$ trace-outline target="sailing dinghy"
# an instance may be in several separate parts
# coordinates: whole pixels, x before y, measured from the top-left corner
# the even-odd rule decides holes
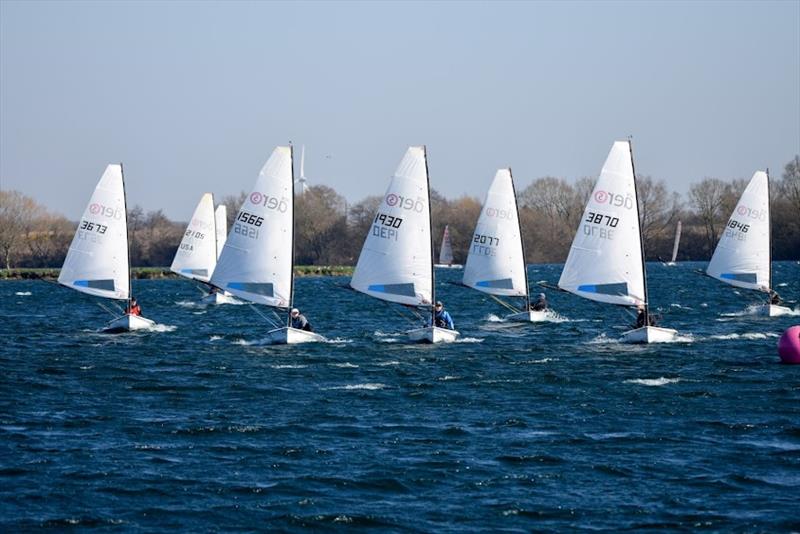
[[[585,209],[558,284],[560,288],[590,300],[623,306],[644,307],[645,325],[623,333],[621,340],[627,343],[648,343],[673,341],[677,334],[676,330],[657,327],[651,324],[637,194],[631,145],[631,141],[617,141],[613,145]]]
[[[198,204],[184,234],[171,266],[170,270],[186,278],[208,284],[217,262],[218,257],[225,240],[225,227],[220,231],[220,218],[217,214],[222,214],[221,225],[226,225],[225,216],[225,206],[221,204],[215,213],[212,193],[205,193]],[[233,301],[232,296],[212,286],[212,291],[201,300],[205,303],[220,304]]]
[[[530,299],[526,269],[524,248],[511,168],[498,170],[487,192],[483,207],[476,226],[466,263],[462,283],[466,286],[496,297],[520,297],[524,299],[524,311],[519,310],[504,301],[500,303],[514,311],[509,320],[530,322],[546,320],[546,311],[530,311]]]
[[[772,295],[771,242],[771,219],[769,195],[769,178],[767,172],[757,170],[743,192],[727,224],[710,261],[706,271],[708,275],[732,286],[759,291]],[[790,308],[768,302],[758,307],[759,314],[771,317],[793,312]]]
[[[127,223],[126,199],[122,164],[109,164],[103,174],[83,214],[59,275],[58,283],[80,292],[99,297],[127,301],[128,306],[126,310],[130,308],[131,286]],[[125,313],[114,319],[104,327],[103,332],[114,333],[152,328],[156,323],[141,316]]]
[[[351,288],[383,301],[402,304],[411,307],[423,307],[430,316],[430,325],[405,332],[406,339],[412,342],[438,343],[455,341],[460,332],[435,326],[435,285],[433,263],[433,243],[431,238],[430,189],[425,146],[411,146],[407,151],[390,182],[365,241],[350,283]]]
[[[266,335],[273,344],[289,344],[324,341],[324,337],[313,332],[292,328],[290,314],[293,304],[294,268],[294,198],[293,151],[292,146],[278,146],[273,152],[261,171],[252,191],[245,200],[235,219],[210,281],[212,285],[229,292],[240,299],[256,304],[287,311],[287,322],[285,327],[277,326]]]
[[[453,263],[454,259],[450,234],[449,229],[449,225],[446,225],[443,232],[439,255],[439,263],[434,265],[437,268],[448,268],[459,269],[463,266]]]

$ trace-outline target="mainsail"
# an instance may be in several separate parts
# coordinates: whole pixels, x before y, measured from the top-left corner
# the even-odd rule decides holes
[[[646,304],[645,277],[634,173],[630,143],[626,141],[619,141],[614,143],[584,212],[559,281],[558,286],[581,297],[601,302],[629,306]]]
[[[214,270],[217,260],[217,231],[215,223],[214,201],[211,193],[205,193],[196,208],[182,239],[171,266],[170,270],[182,276],[204,282],[208,282]]]
[[[58,282],[77,291],[101,297],[124,300],[129,298],[129,269],[127,223],[122,166],[118,164],[112,164],[107,166],[83,214],[59,275]]]
[[[672,254],[670,263],[674,263],[676,261],[677,255],[679,249],[682,227],[681,221],[678,221],[677,224]]]
[[[726,226],[707,268],[707,274],[721,281],[737,287],[768,292],[771,286],[770,273],[770,215],[768,175],[762,171],[757,171],[742,194]]]
[[[449,230],[449,225],[446,225],[443,233],[439,256],[439,263],[445,265],[452,265],[454,259],[452,247]]]
[[[247,301],[283,308],[290,306],[292,285],[293,223],[293,189],[292,146],[279,146],[274,151],[262,169],[252,191],[245,200],[234,221],[232,229],[224,246],[210,283]]]
[[[422,145],[409,148],[391,180],[365,241],[350,284],[356,290],[382,300],[410,305],[430,305],[432,300],[433,281],[430,223],[428,174],[425,149]]]
[[[481,213],[476,226],[464,271],[463,284],[489,294],[505,296],[527,296],[528,292],[522,240],[512,176],[510,169],[499,169],[486,195]]]
[[[225,204],[220,204],[216,209],[214,213],[215,217],[216,239],[216,258],[218,259],[221,253],[227,238],[227,208]]]

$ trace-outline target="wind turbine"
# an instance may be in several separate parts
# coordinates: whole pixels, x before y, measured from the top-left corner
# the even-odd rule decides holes
[[[300,175],[296,182],[296,195],[303,195],[308,191],[309,187],[307,183],[307,180],[304,174],[304,156],[305,148],[303,144],[301,148],[300,171]]]

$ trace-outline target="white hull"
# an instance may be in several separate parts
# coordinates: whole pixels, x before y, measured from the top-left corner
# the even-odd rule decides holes
[[[205,304],[227,304],[236,302],[235,298],[232,294],[225,292],[216,292],[207,295],[203,298],[201,302]]]
[[[542,322],[548,320],[547,310],[538,311],[534,311],[530,311],[524,312],[509,315],[505,318],[510,321],[523,322]]]
[[[409,341],[417,343],[431,343],[452,342],[456,340],[460,334],[458,331],[435,327],[425,327],[407,331],[405,334]]]
[[[130,315],[124,315],[112,321],[104,327],[103,332],[110,333],[119,333],[132,331],[149,329],[155,326],[155,322],[140,316]]]
[[[653,326],[647,326],[628,331],[622,334],[621,342],[628,343],[658,343],[674,341],[677,335],[677,331],[673,329],[662,328]]]
[[[758,311],[758,315],[770,317],[775,317],[794,313],[792,309],[784,306],[766,304],[759,307]]]
[[[269,331],[267,335],[272,344],[293,344],[315,342],[323,342],[327,341],[326,338],[316,333],[288,327],[283,327]]]
[[[458,264],[434,264],[435,268],[450,269],[462,269],[464,265]]]

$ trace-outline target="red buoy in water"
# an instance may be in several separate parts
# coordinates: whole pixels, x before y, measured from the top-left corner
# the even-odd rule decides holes
[[[778,344],[778,351],[782,362],[788,364],[800,364],[800,325],[796,325],[787,329],[780,338]]]

